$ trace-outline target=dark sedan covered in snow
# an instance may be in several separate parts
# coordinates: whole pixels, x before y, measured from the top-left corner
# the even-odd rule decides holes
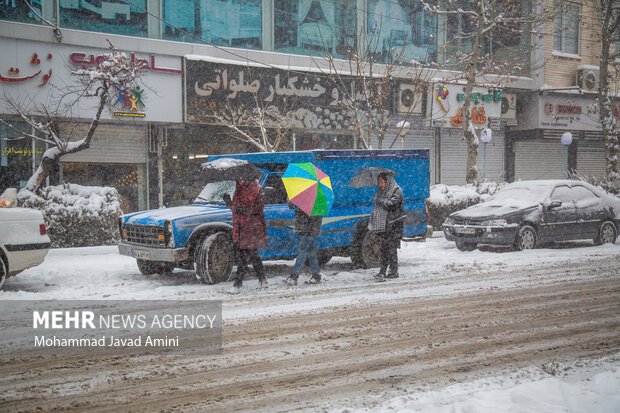
[[[518,250],[534,248],[547,242],[581,239],[590,239],[599,244],[615,242],[620,221],[620,200],[585,182],[568,180],[547,180],[543,181],[522,181],[507,185],[486,201],[451,214],[442,225],[446,239],[455,241],[458,250],[471,251],[481,244],[487,244],[511,246]]]

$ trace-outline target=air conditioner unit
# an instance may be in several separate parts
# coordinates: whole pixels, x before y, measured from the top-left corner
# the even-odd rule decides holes
[[[576,78],[576,83],[580,88],[584,90],[593,92],[598,90],[599,84],[599,68],[586,68],[578,67]]]
[[[417,87],[413,84],[404,83],[400,83],[396,95],[396,111],[400,113],[415,114],[422,114],[423,89],[421,87]]]
[[[517,99],[516,94],[512,93],[505,93],[502,95],[501,110],[501,119],[509,121],[516,121],[516,113]]]

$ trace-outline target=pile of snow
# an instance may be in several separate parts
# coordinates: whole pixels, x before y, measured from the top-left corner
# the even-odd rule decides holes
[[[439,184],[431,186],[428,201],[430,220],[430,224],[435,228],[440,228],[446,217],[452,213],[487,200],[498,190],[504,187],[506,183],[483,182],[476,185],[469,184],[462,186]]]
[[[118,227],[118,218],[123,214],[120,205],[120,196],[116,189],[111,187],[104,187],[84,186],[66,183],[62,185],[45,187],[36,194],[23,188],[18,194],[19,206],[37,209],[42,211],[51,241],[53,247],[66,247],[108,245],[116,244],[119,240]]]

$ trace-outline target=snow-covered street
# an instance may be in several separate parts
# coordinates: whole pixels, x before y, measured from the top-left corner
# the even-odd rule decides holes
[[[178,411],[256,410],[403,411],[444,412],[539,411],[610,412],[620,410],[620,241],[613,245],[594,246],[591,242],[579,242],[520,252],[497,250],[462,252],[437,234],[425,243],[405,243],[400,251],[401,278],[380,284],[373,280],[374,269],[352,269],[349,258],[336,257],[323,267],[324,283],[286,287],[281,281],[292,270],[293,261],[265,261],[270,287],[260,291],[256,278],[247,279],[239,295],[227,295],[231,282],[210,286],[198,282],[193,272],[176,269],[172,276],[142,276],[133,259],[119,255],[115,246],[51,250],[44,263],[6,281],[1,300],[183,300],[210,299],[223,301],[223,354],[206,357],[80,357],[25,360],[18,355],[3,354],[2,402],[9,410],[70,408],[77,411],[85,408]]]

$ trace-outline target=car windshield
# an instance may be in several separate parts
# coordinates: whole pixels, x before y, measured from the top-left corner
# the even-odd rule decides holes
[[[207,184],[193,202],[196,203],[205,204],[224,203],[223,198],[223,194],[228,194],[232,197],[235,190],[235,181],[222,181],[218,182],[214,182]]]
[[[547,186],[539,185],[527,186],[529,187],[522,186],[508,187],[497,192],[494,196],[489,199],[489,201],[501,202],[512,201],[517,201],[520,203],[526,203],[530,204],[535,203],[542,202],[549,189]]]

